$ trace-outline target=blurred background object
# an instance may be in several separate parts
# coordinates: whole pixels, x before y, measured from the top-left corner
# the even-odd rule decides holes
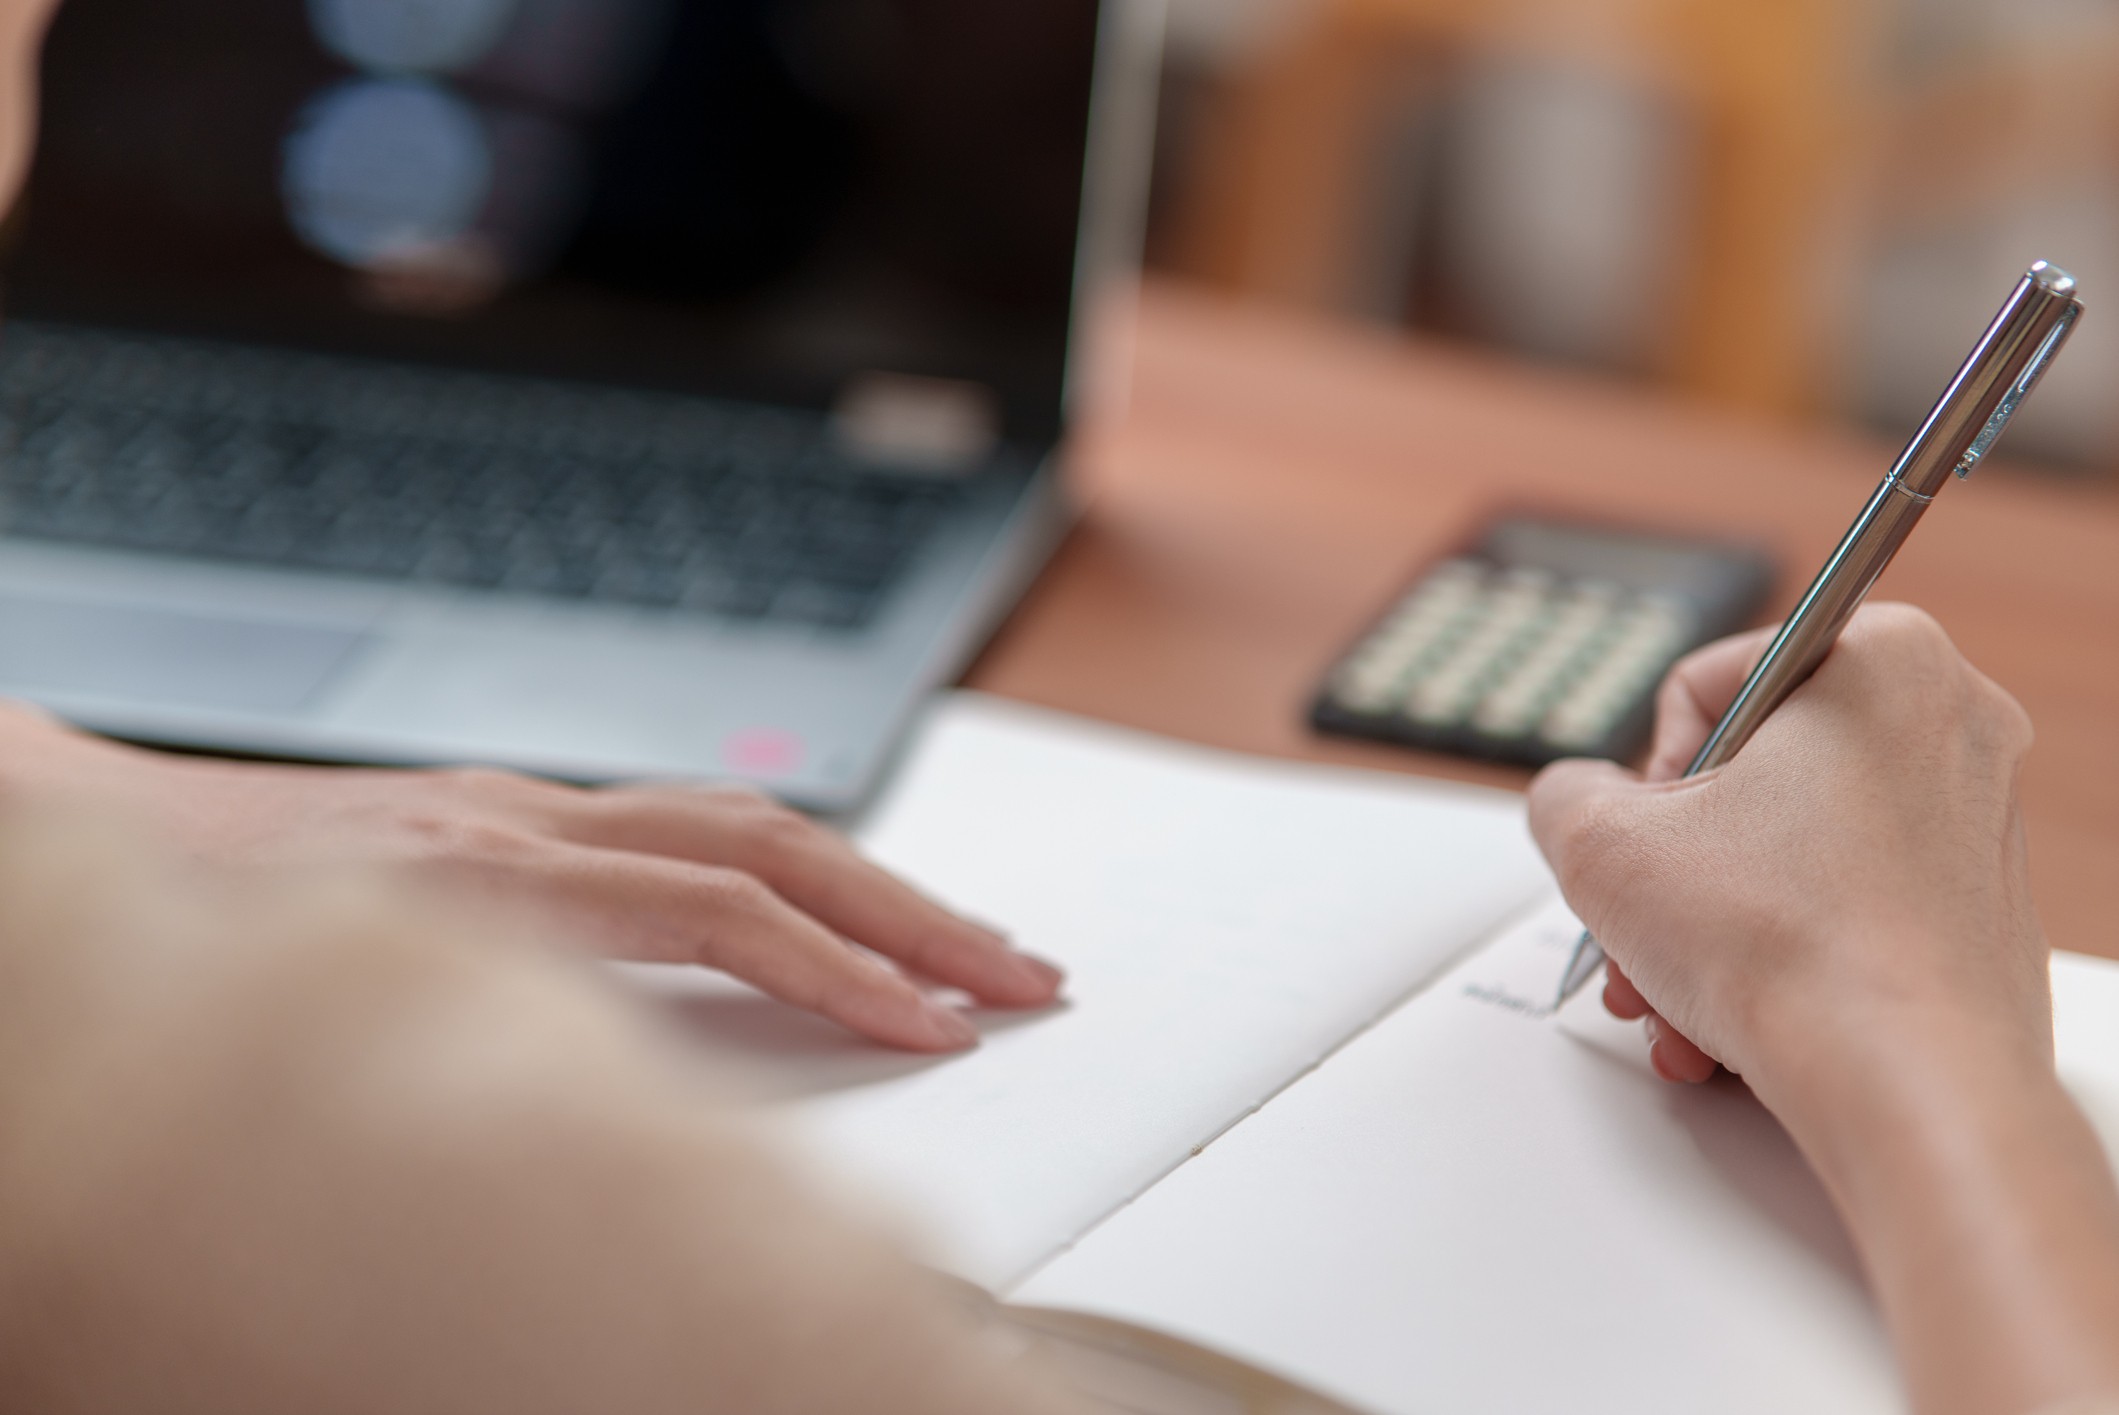
[[[1174,0],[1151,260],[1162,267],[1237,289],[1642,378],[1727,406],[1779,417],[1859,419],[1896,436],[1909,432],[2010,283],[2036,258],[2074,269],[2093,304],[2079,343],[2011,434],[2009,453],[2108,481],[2119,466],[2119,403],[2106,390],[2119,358],[2119,318],[2099,318],[2100,292],[2119,291],[2119,8],[2105,0]]]

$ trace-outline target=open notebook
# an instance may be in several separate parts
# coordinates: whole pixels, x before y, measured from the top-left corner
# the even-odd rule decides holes
[[[939,703],[859,835],[876,857],[1070,969],[1069,1004],[1038,1016],[984,1015],[981,1051],[944,1061],[887,1055],[714,976],[690,970],[632,970],[734,1055],[807,1150],[847,1183],[908,1217],[937,1265],[1006,1300],[1029,1327],[1068,1338],[1078,1370],[1140,1411],[1353,1409],[1387,1415],[1488,1411],[1891,1411],[1901,1404],[1887,1349],[1845,1237],[1790,1141],[1736,1082],[1678,1091],[1651,1076],[1637,1032],[1604,1018],[1593,999],[1546,1013],[1575,931],[1524,831],[1519,797],[1393,777],[1264,762],[1168,743],[972,695]],[[2061,1049],[2069,1076],[2119,1149],[2119,965],[2066,957],[2055,963]],[[1283,1379],[1245,1382],[1202,1350]]]

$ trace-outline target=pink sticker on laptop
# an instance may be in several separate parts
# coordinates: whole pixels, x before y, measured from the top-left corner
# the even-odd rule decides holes
[[[784,776],[799,769],[805,757],[805,743],[800,735],[776,728],[749,728],[732,733],[723,741],[722,762],[730,769],[750,775],[767,777]]]

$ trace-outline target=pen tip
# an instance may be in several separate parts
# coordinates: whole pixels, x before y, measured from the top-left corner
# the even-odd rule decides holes
[[[1604,962],[1604,955],[1592,936],[1585,931],[1571,956],[1560,985],[1555,1005],[1556,1011],[1570,1001],[1587,984]]]

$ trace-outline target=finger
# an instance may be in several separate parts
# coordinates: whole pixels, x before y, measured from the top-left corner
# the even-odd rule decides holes
[[[1634,1021],[1649,1015],[1652,1009],[1617,964],[1606,958],[1606,981],[1602,999],[1608,1011],[1621,1020]]]
[[[1745,681],[1777,631],[1773,626],[1718,640],[1678,660],[1658,690],[1653,744],[1644,775],[1650,782],[1676,779],[1687,767]]]
[[[1718,1063],[1666,1022],[1660,1015],[1651,1012],[1647,1019],[1651,1066],[1666,1081],[1681,1084],[1700,1084],[1712,1079],[1718,1068]]]
[[[1719,1065],[1673,1027],[1651,1007],[1617,965],[1607,961],[1607,977],[1603,999],[1608,1011],[1622,1020],[1646,1019],[1651,1065],[1663,1079],[1676,1083],[1701,1083],[1712,1077]]]
[[[588,843],[738,869],[763,881],[784,899],[830,929],[939,982],[963,989],[983,1002],[1006,1007],[1044,1007],[1057,997],[1064,976],[1048,962],[1014,951],[1002,936],[955,914],[864,857],[840,835],[791,810],[751,793],[644,788],[606,794],[577,835]]]
[[[953,913],[861,854],[840,835],[798,817],[796,828],[754,842],[749,867],[790,901],[839,932],[925,976],[965,990],[982,1001],[1005,1007],[1041,1007],[1055,1001],[1063,981],[1062,972],[1048,962],[1013,950],[1002,935]]]
[[[859,952],[755,878],[736,871],[621,851],[564,845],[534,864],[534,886],[540,894],[585,919],[598,946],[613,955],[643,961],[695,963],[725,971],[783,1002],[820,1015],[873,1040],[915,1052],[956,1052],[977,1044],[978,1033],[961,1015],[932,1001],[891,967]]]

